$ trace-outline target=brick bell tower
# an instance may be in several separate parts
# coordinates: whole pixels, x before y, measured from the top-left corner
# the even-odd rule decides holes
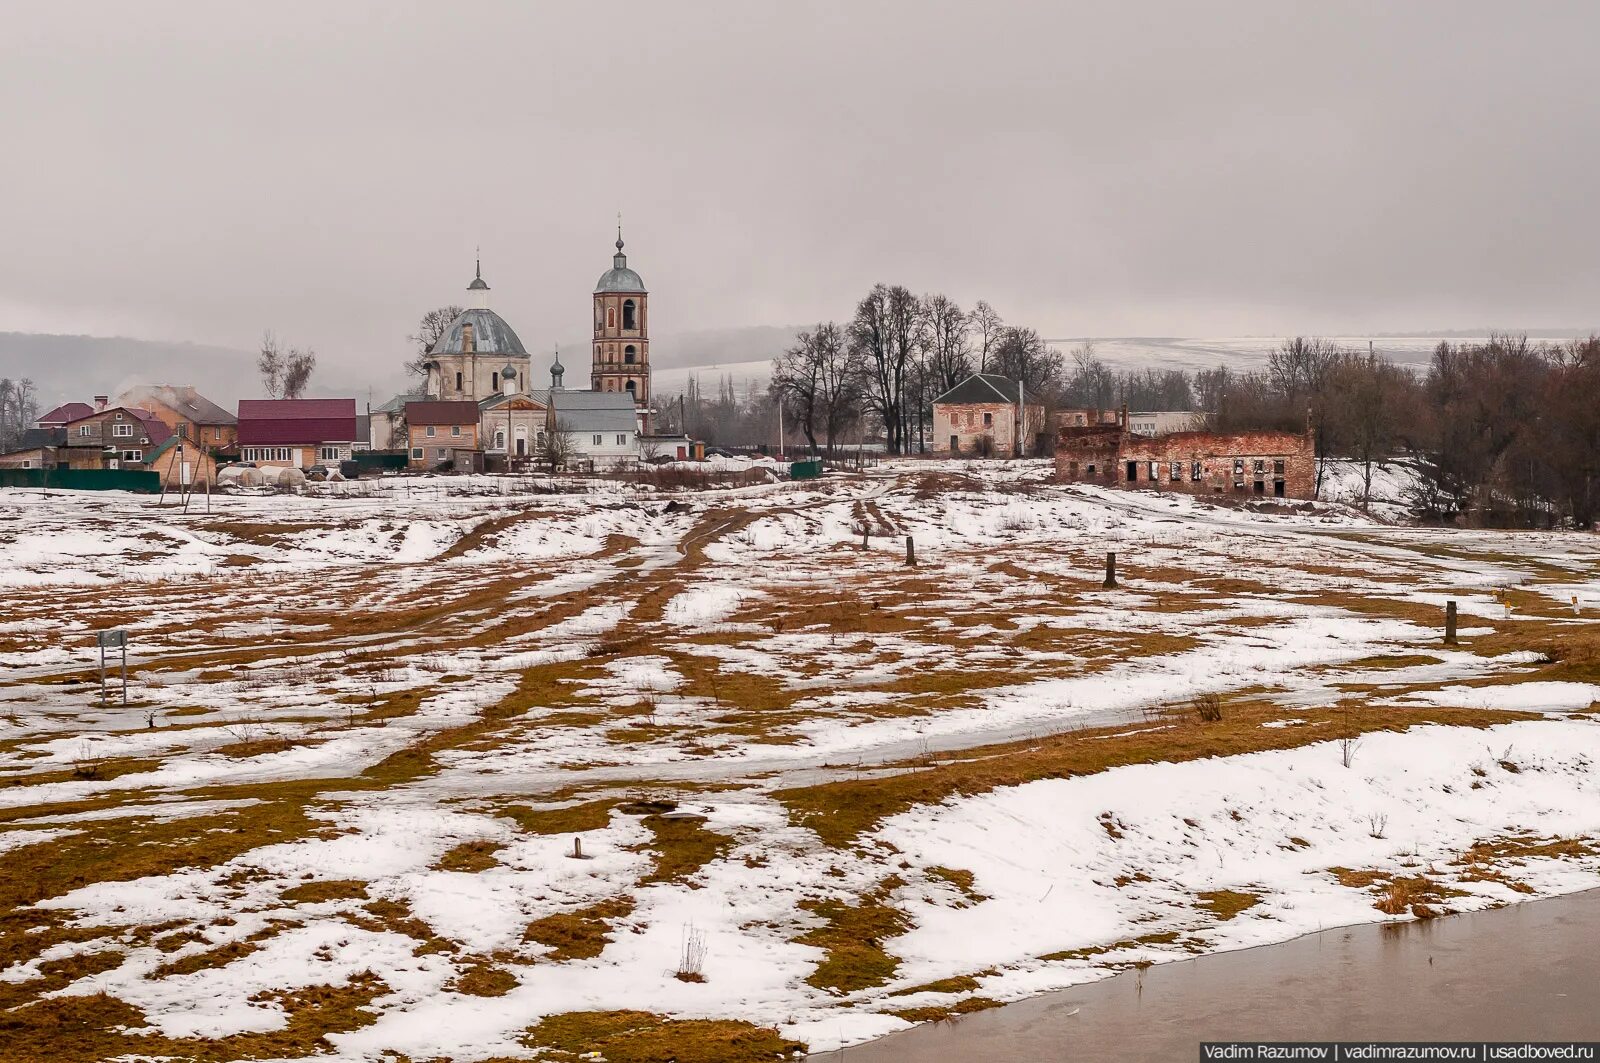
[[[593,294],[594,329],[592,355],[591,388],[596,391],[625,392],[632,394],[642,433],[649,431],[650,382],[648,293],[639,274],[628,267],[619,221],[613,266],[600,277]]]

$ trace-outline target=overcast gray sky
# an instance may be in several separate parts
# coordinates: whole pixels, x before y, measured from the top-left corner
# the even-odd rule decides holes
[[[1597,324],[1600,114],[1593,74],[1600,5],[1592,2],[1188,3],[685,2],[531,3],[83,3],[5,0],[1,37],[0,330],[89,332],[252,346],[264,327],[348,363],[392,363],[421,310],[459,298],[479,244],[496,305],[533,349],[587,334],[589,289],[609,262],[615,212],[622,209],[631,262],[650,284],[657,331],[805,322],[847,315],[856,296],[878,279],[992,304],[1049,335],[1199,335]]]

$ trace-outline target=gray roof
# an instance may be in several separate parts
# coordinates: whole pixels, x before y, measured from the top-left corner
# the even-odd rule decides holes
[[[198,393],[192,385],[149,384],[133,386],[117,396],[112,405],[133,406],[145,406],[152,401],[162,404],[197,424],[216,425],[237,425],[236,416]]]
[[[647,293],[644,283],[638,273],[628,268],[626,256],[623,252],[623,241],[619,238],[616,243],[617,250],[613,260],[613,268],[602,274],[594,290],[596,294],[606,292],[633,293]]]
[[[455,318],[429,350],[429,354],[446,354],[463,353],[463,326],[469,324],[473,326],[475,354],[488,354],[492,353],[526,355],[526,351],[516,333],[497,313],[487,309],[468,309]]]
[[[566,430],[576,433],[611,433],[636,432],[638,425],[636,407],[631,397],[626,392],[598,392],[585,390],[544,389],[521,393],[525,397],[554,410],[558,423]],[[479,402],[480,411],[492,410],[514,396],[497,395]]]
[[[1017,381],[993,374],[973,374],[933,400],[937,404],[953,405],[1007,403],[1016,404],[1019,400],[1019,385]]]
[[[372,413],[397,413],[403,411],[405,404],[410,401],[416,401],[428,398],[422,389],[398,394],[374,409]]]

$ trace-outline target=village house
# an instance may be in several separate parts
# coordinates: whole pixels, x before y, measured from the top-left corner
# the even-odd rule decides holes
[[[130,406],[146,410],[169,427],[180,438],[217,450],[229,448],[237,441],[237,417],[198,393],[194,387],[186,385],[153,384],[135,386],[125,391],[114,400],[114,405]]]
[[[68,423],[91,415],[96,409],[85,402],[68,402],[57,407],[40,416],[35,422],[35,427],[43,429],[62,428]],[[107,397],[96,397],[100,407],[104,408],[107,404]]]
[[[238,440],[241,460],[263,467],[310,469],[318,465],[336,467],[343,461],[351,460],[356,431],[355,399],[323,398],[319,399],[241,399],[238,408]]]
[[[1044,405],[1026,398],[1020,383],[998,375],[979,373],[970,376],[933,400],[933,449],[935,453],[978,456],[1016,457],[1043,451],[1046,446]]]
[[[67,422],[60,428],[64,435],[56,453],[56,465],[76,469],[142,469],[148,452],[172,435],[171,429],[148,411],[136,407],[109,406],[104,396],[96,398],[97,410]]]
[[[408,464],[412,469],[431,469],[448,462],[457,470],[470,470],[478,463],[480,416],[478,404],[470,400],[420,400],[405,403],[404,419],[407,430]]]
[[[1316,497],[1314,441],[1309,433],[1273,431],[1232,432],[1178,431],[1151,436],[1132,433],[1126,408],[1120,414],[1095,410],[1081,423],[1078,416],[1086,411],[1063,411],[1059,417],[1055,448],[1056,475],[1059,480],[1202,494],[1247,495],[1307,499]]]

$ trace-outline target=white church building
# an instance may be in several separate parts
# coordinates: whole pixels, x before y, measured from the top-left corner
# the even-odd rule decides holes
[[[430,347],[423,363],[426,375],[421,392],[397,396],[373,411],[373,445],[391,449],[403,435],[404,406],[407,399],[470,400],[480,409],[480,436],[485,454],[503,457],[512,467],[539,459],[552,432],[561,432],[577,466],[600,469],[632,465],[640,459],[640,436],[648,429],[649,374],[647,294],[639,274],[628,268],[619,231],[612,268],[602,275],[593,293],[595,332],[589,390],[566,389],[558,351],[553,360],[548,388],[533,388],[530,356],[511,324],[489,307],[490,288],[481,275],[481,261],[467,289],[470,306],[455,317]]]

